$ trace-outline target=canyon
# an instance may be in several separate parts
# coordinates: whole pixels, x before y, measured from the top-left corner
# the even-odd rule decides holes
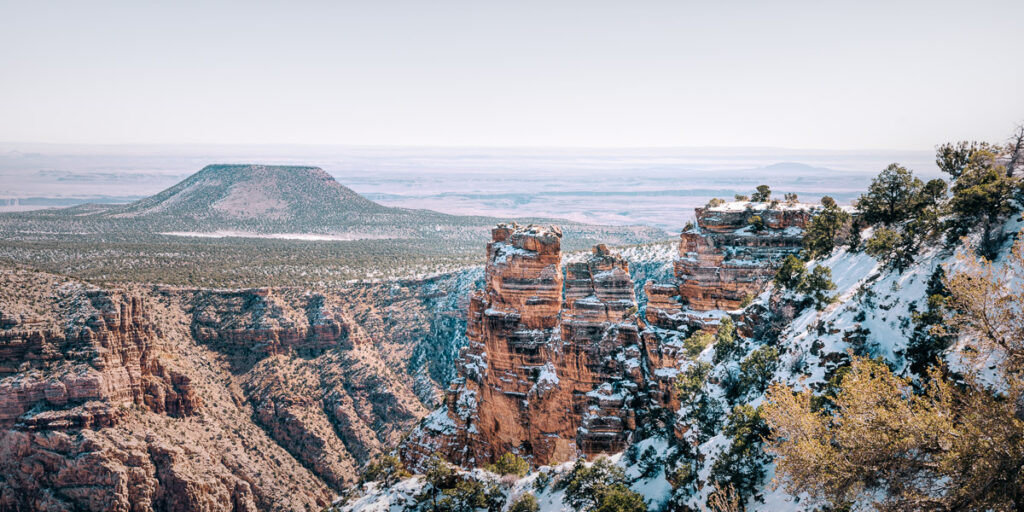
[[[538,466],[620,452],[628,446],[639,423],[651,422],[678,408],[674,382],[685,356],[683,341],[697,331],[714,329],[726,314],[744,328],[744,308],[772,277],[783,257],[800,251],[803,230],[817,207],[800,203],[775,204],[746,202],[697,209],[697,223],[681,233],[672,279],[667,282],[649,281],[644,284],[645,301],[638,301],[628,262],[603,245],[595,246],[588,256],[564,264],[560,248],[562,234],[556,227],[500,225],[492,230],[492,240],[487,247],[485,287],[471,296],[467,324],[468,344],[459,363],[459,376],[446,392],[444,405],[425,418],[400,448],[403,459],[416,469],[434,453],[467,468],[493,462],[506,452],[522,456]],[[761,217],[764,226],[752,226],[751,217]]]
[[[745,214],[727,208],[699,210],[697,226],[683,232],[673,261],[637,259],[637,249],[613,250],[599,243],[588,252],[562,254],[563,236],[559,228],[502,224],[492,230],[484,267],[425,278],[371,282],[323,288],[275,287],[221,289],[141,284],[98,286],[67,277],[18,267],[1,269],[4,286],[0,294],[0,510],[321,510],[355,478],[364,462],[396,448],[414,468],[434,452],[467,467],[489,463],[505,452],[519,453],[538,465],[624,451],[641,429],[670,422],[678,403],[674,387],[687,335],[730,313],[742,324],[741,300],[767,282],[779,257],[796,251],[811,208],[761,211],[766,229],[752,233]]]
[[[2,269],[0,296],[0,506],[0,510],[322,510],[356,476],[361,463],[397,444],[402,434],[432,407],[456,348],[447,348],[460,340],[466,304],[444,290],[470,290],[479,278],[477,270],[427,279],[358,284],[345,288],[315,291],[296,288],[269,288],[224,290],[136,285],[106,288],[28,269]]]

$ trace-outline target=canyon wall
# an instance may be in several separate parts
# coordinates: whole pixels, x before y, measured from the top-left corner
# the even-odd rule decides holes
[[[466,466],[488,463],[506,452],[518,453],[539,464],[572,460],[578,456],[622,451],[636,425],[638,410],[634,401],[641,396],[645,381],[644,351],[633,286],[627,262],[600,244],[581,261],[563,265],[560,248],[561,234],[557,229],[534,226],[501,225],[493,230],[493,240],[487,245],[486,288],[471,296],[467,329],[469,343],[460,362],[460,376],[446,393],[445,405],[426,418],[401,447],[403,457],[415,466],[435,452]]]
[[[466,308],[465,293],[481,279],[478,270],[423,279],[356,284],[349,287],[316,291],[288,288],[221,290],[152,286],[103,289],[58,276],[24,270],[0,269],[0,476],[0,511],[71,510],[117,511],[322,510],[339,491],[357,477],[360,464],[398,444],[400,437],[435,405],[435,391],[447,372],[445,358],[461,345]]]
[[[468,345],[460,361],[459,375],[447,392],[444,405],[426,418],[400,448],[401,456],[415,468],[435,453],[464,466],[479,466],[509,452],[525,456],[535,465],[563,462],[582,456],[619,452],[627,446],[641,416],[678,409],[674,381],[686,356],[683,341],[696,329],[710,329],[765,286],[785,256],[800,251],[803,230],[816,208],[810,204],[728,203],[719,207],[697,209],[697,224],[682,233],[674,266],[674,279],[666,283],[650,281],[645,285],[646,311],[641,319],[627,262],[600,244],[587,258],[562,265],[558,228],[498,225],[487,248],[486,288],[471,296],[467,324]]]
[[[717,324],[721,312],[736,310],[758,293],[774,275],[786,255],[799,253],[802,245],[803,230],[816,210],[816,205],[801,203],[726,203],[718,207],[696,208],[696,224],[680,233],[679,256],[674,261],[675,280],[667,283],[648,282],[645,286],[648,302],[645,318],[650,324],[665,329],[712,326]],[[755,215],[761,219],[764,227],[756,228],[750,221]]]

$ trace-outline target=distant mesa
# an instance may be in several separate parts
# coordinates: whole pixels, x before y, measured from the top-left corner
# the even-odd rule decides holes
[[[475,244],[487,237],[491,227],[502,219],[481,216],[451,215],[430,210],[389,207],[373,202],[341,184],[320,167],[247,164],[217,164],[209,165],[175,185],[155,195],[126,204],[88,204],[64,209],[30,212],[6,219],[23,229],[28,226],[37,231],[94,234],[119,234],[132,237],[144,234],[168,234],[212,238],[228,236],[315,241],[341,241],[395,239],[457,240]],[[531,222],[560,222],[572,236],[571,244],[578,248],[600,240],[621,244],[642,243],[666,238],[666,233],[656,228],[641,226],[603,226],[549,219],[516,219]]]
[[[181,182],[153,196],[127,205],[114,215],[121,217],[144,216],[164,216],[200,218],[206,217],[245,221],[262,218],[278,221],[309,219],[327,212],[340,212],[381,213],[393,210],[366,199],[336,181],[321,168],[306,166],[232,165],[218,164],[208,166]]]

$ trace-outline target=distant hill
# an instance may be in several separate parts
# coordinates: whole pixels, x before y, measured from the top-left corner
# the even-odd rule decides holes
[[[63,209],[35,211],[0,215],[0,231],[124,235],[175,233],[203,234],[224,233],[240,236],[293,235],[297,234],[328,235],[341,239],[441,239],[479,242],[487,239],[489,230],[494,224],[512,219],[480,216],[451,215],[429,210],[387,207],[365,198],[339,183],[319,167],[262,165],[209,165],[175,185],[155,195],[126,204],[109,205],[85,204]],[[615,244],[640,243],[665,238],[668,234],[655,228],[640,226],[597,226],[555,219],[515,219],[521,222],[555,223],[562,227],[569,245],[599,241]]]
[[[340,213],[361,215],[383,213],[389,209],[366,199],[336,181],[322,169],[314,167],[249,165],[210,165],[177,184],[153,196],[126,205],[114,214],[121,217],[144,216],[161,216],[171,218],[207,219],[223,222],[247,222],[261,217],[279,221],[313,223],[324,215]]]

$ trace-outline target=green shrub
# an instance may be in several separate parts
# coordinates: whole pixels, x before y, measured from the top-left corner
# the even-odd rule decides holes
[[[784,289],[791,290],[796,289],[803,279],[806,272],[806,267],[804,262],[794,255],[788,255],[783,262],[776,274],[774,280],[775,284]]]
[[[566,502],[577,510],[586,510],[610,512],[616,510],[630,511],[644,510],[642,498],[639,502],[642,508],[637,509],[634,497],[639,498],[636,494],[629,490],[623,470],[613,464],[606,458],[602,458],[587,466],[582,459],[577,461],[572,470],[563,481]],[[627,507],[621,509],[614,507]]]
[[[738,495],[739,500],[744,502],[759,489],[766,475],[765,464],[770,461],[763,449],[763,439],[769,436],[771,432],[762,416],[761,407],[755,408],[744,404],[736,406],[730,414],[723,432],[731,441],[729,448],[716,460],[712,467],[710,478],[720,488],[732,488]]]
[[[405,469],[404,465],[398,457],[394,455],[383,455],[368,464],[360,476],[359,483],[364,483],[374,481],[379,481],[385,487],[389,487],[403,479],[408,478],[412,475]]]
[[[684,349],[689,357],[695,357],[699,354],[714,341],[714,336],[703,331],[699,331],[687,338],[683,343]]]
[[[533,483],[533,487],[536,492],[544,492],[548,486],[551,482],[553,477],[549,471],[540,471]]]
[[[763,231],[765,229],[765,225],[763,220],[761,216],[757,215],[752,215],[748,220],[748,225],[751,226],[754,231],[757,232]]]
[[[729,359],[736,351],[738,347],[738,341],[736,337],[735,327],[734,323],[730,317],[727,316],[723,318],[715,335],[715,349],[714,360],[716,364]]]
[[[713,367],[709,363],[702,361],[697,361],[690,365],[684,370],[677,375],[675,383],[677,394],[681,402],[686,403],[692,400],[697,393],[702,387],[710,374]]]
[[[486,465],[485,470],[501,475],[514,475],[518,477],[523,477],[529,472],[529,463],[525,460],[517,455],[506,452],[495,463]]]
[[[527,493],[522,496],[509,508],[508,512],[538,512],[540,508],[536,498],[532,493]]]
[[[818,310],[822,310],[829,304],[837,300],[837,295],[828,293],[836,289],[836,286],[831,279],[832,275],[829,267],[818,265],[810,273],[804,276],[797,288],[798,292],[805,294]]]
[[[751,201],[756,202],[765,202],[769,201],[771,195],[771,191],[769,186],[763,184],[756,187],[756,191],[751,196]]]
[[[912,214],[912,206],[918,193],[923,187],[923,183],[913,175],[911,171],[895,163],[890,165],[873,180],[867,192],[858,199],[857,206],[863,221],[870,225],[881,224],[888,226],[906,219]]]
[[[597,504],[593,509],[594,512],[646,512],[647,508],[646,504],[641,496],[637,493],[632,491],[624,484],[615,484],[603,491],[599,496]]]
[[[775,347],[767,346],[762,346],[749,354],[739,365],[740,374],[735,385],[736,389],[731,394],[738,396],[746,395],[752,391],[756,394],[762,393],[767,389],[767,385],[777,369],[779,362],[779,352]]]
[[[832,198],[825,196],[822,200],[824,207],[821,212],[814,216],[807,226],[803,241],[803,250],[807,259],[812,259],[829,255],[844,237],[844,233],[849,231],[849,227],[851,220],[851,215],[839,207]]]

